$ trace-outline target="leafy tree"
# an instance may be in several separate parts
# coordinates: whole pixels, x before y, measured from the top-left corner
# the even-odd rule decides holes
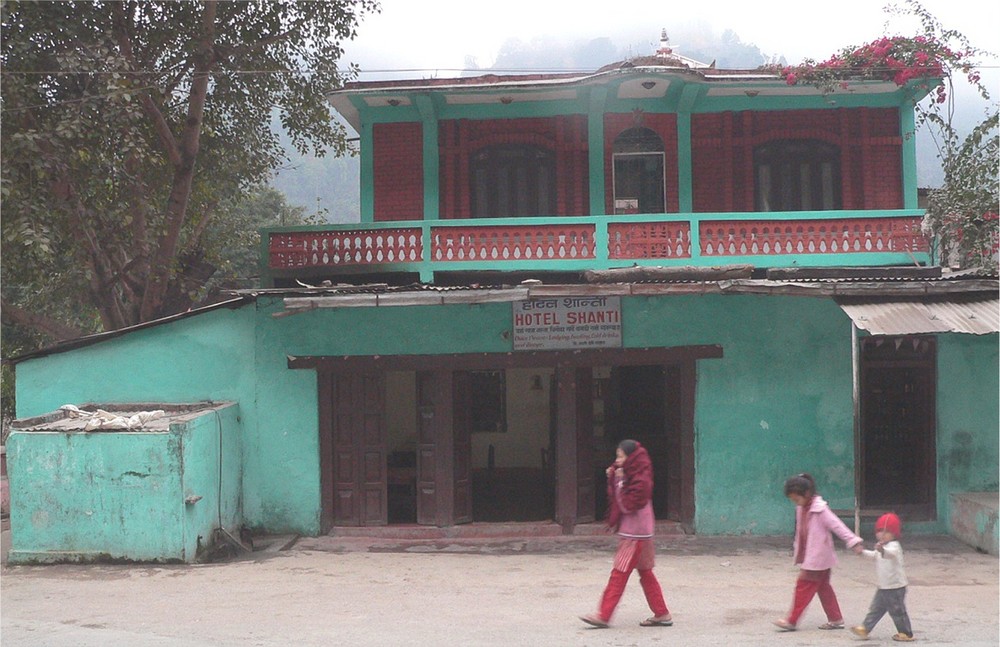
[[[209,253],[216,272],[203,287],[205,294],[204,299],[216,301],[221,290],[249,288],[259,285],[260,253],[261,245],[259,230],[265,227],[321,224],[325,221],[319,211],[308,215],[304,207],[289,205],[285,195],[276,189],[266,186],[259,186],[249,193],[219,207],[224,216],[217,218],[210,226],[208,237],[214,244]]]
[[[299,154],[345,153],[345,130],[331,118],[324,96],[357,71],[338,72],[342,41],[355,37],[355,24],[364,13],[379,9],[375,0],[342,0],[287,2],[154,2],[137,0],[82,2],[22,2],[9,0],[0,5],[0,64],[3,68],[0,194],[3,200],[2,241],[4,257],[3,320],[60,339],[100,328],[114,329],[182,311],[196,302],[213,270],[206,236],[236,197],[263,182],[286,157],[277,137],[268,126],[273,107],[280,111],[282,125]]]
[[[266,186],[259,186],[218,206],[217,215],[206,228],[204,256],[215,270],[211,277],[198,283],[192,275],[186,276],[199,304],[213,303],[225,298],[223,291],[258,286],[260,242],[259,230],[265,227],[321,224],[322,218],[319,213],[307,214],[303,207],[290,206],[282,192]],[[60,326],[55,330],[39,332],[37,328],[21,325],[4,325],[3,349],[5,357],[16,356],[43,346],[48,339],[66,337],[79,331],[96,332],[101,328],[94,309],[88,309],[78,293],[66,292],[50,294],[45,291],[43,282],[39,281],[27,288],[5,284],[5,289],[17,293],[29,312],[47,308],[55,315],[42,323]],[[5,424],[15,416],[14,367],[4,363],[0,377],[0,413]],[[11,253],[23,253],[29,247],[13,248]],[[76,330],[60,322],[75,322]],[[13,264],[22,265],[26,262],[20,257]],[[5,263],[12,262],[5,256]]]

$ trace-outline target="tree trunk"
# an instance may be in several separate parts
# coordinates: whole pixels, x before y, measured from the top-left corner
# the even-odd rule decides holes
[[[161,315],[179,243],[180,233],[186,217],[200,143],[204,109],[211,72],[215,64],[214,46],[217,0],[207,0],[202,18],[202,33],[195,59],[195,67],[189,99],[187,117],[179,140],[180,162],[174,165],[174,177],[168,202],[165,229],[157,244],[150,268],[139,317],[141,321],[149,321]]]

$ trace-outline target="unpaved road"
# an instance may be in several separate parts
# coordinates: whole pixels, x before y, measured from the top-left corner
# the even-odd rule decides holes
[[[613,543],[599,539],[581,542],[496,542],[489,544],[360,545],[327,538],[302,539],[289,550],[218,564],[190,566],[63,565],[36,567],[5,567],[0,575],[0,637],[3,647],[137,647],[371,645],[563,645],[598,646],[843,645],[857,641],[849,632],[816,630],[824,619],[817,599],[809,607],[797,633],[775,633],[769,622],[788,611],[795,576],[784,538],[680,538],[659,540],[657,571],[676,624],[669,628],[640,628],[637,623],[648,615],[636,576],[631,580],[610,629],[588,629],[576,617],[594,609],[610,568]],[[980,554],[947,537],[915,538],[905,544],[910,587],[907,602],[918,644],[975,646],[1000,645],[1000,596],[997,557]],[[862,620],[874,590],[874,567],[870,561],[842,551],[833,581],[849,624]],[[869,644],[891,644],[892,622],[887,616],[876,628]]]

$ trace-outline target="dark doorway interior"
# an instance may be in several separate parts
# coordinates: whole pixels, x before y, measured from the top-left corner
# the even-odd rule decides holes
[[[861,348],[861,432],[860,436],[861,508],[868,510],[893,510],[912,519],[931,519],[935,517],[936,466],[935,451],[935,368],[936,346],[933,337],[874,337],[864,339]]]
[[[469,377],[469,412],[471,436],[470,446],[472,519],[477,522],[504,522],[549,521],[554,518],[555,508],[552,453],[549,428],[554,419],[550,407],[551,382],[548,368],[513,368],[502,370],[482,370],[465,372]]]
[[[649,365],[615,367],[611,369],[604,405],[607,423],[605,449],[598,462],[602,461],[600,482],[604,484],[603,469],[612,461],[614,449],[621,440],[631,438],[640,442],[649,452],[654,468],[654,483],[653,506],[657,519],[685,521],[681,508],[680,493],[681,472],[678,454],[682,429],[682,396],[681,371],[677,366]],[[603,515],[607,506],[606,488],[600,487],[598,491],[598,514]]]

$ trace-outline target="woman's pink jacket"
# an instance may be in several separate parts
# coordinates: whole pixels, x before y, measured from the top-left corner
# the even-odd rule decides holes
[[[800,545],[798,528],[805,523],[807,530],[807,539],[804,554],[800,565],[801,569],[822,571],[829,569],[838,563],[831,533],[837,535],[849,549],[862,542],[862,538],[856,535],[836,516],[822,497],[815,495],[807,511],[803,505],[796,508],[797,523],[793,546],[793,553],[798,564]]]

